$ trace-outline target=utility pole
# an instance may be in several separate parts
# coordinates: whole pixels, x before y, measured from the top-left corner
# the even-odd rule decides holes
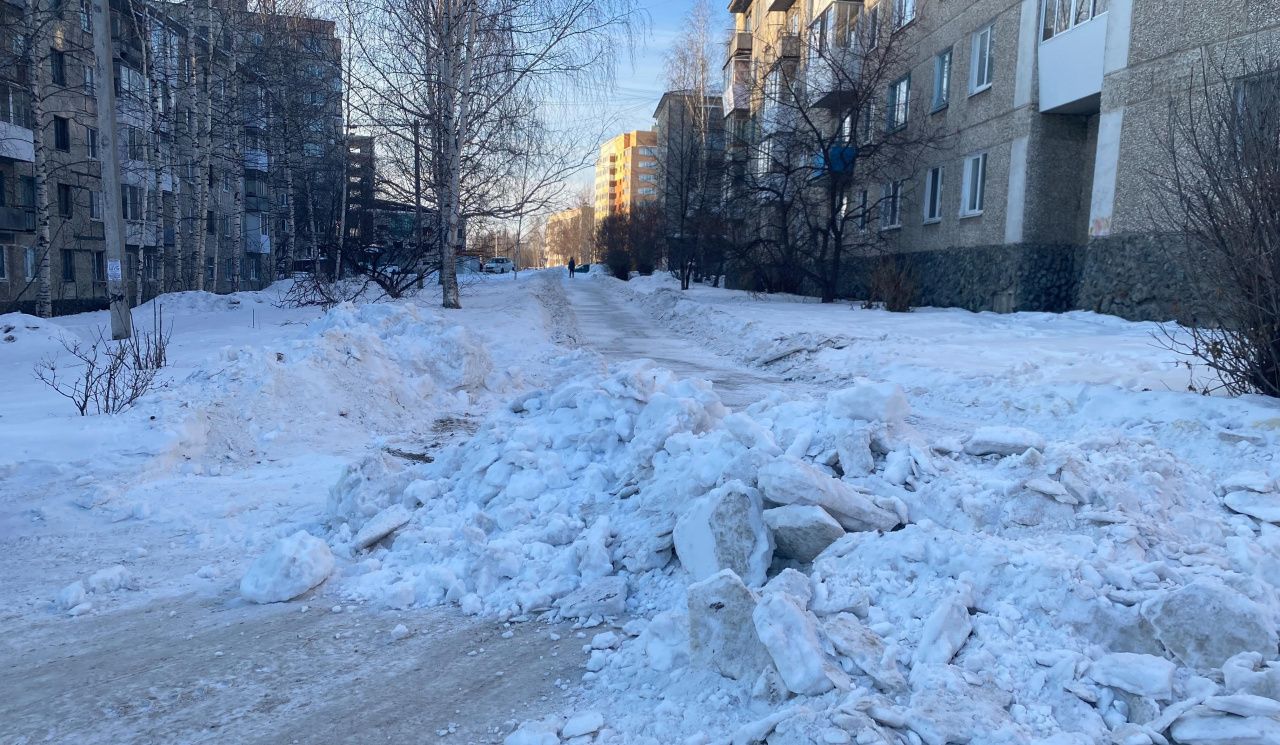
[[[97,116],[100,144],[104,234],[107,282],[112,338],[118,340],[129,338],[132,332],[130,310],[126,296],[124,278],[125,228],[121,205],[121,174],[119,156],[120,145],[117,135],[116,108],[113,67],[113,43],[111,31],[109,0],[92,0],[94,14],[93,31],[97,89]]]

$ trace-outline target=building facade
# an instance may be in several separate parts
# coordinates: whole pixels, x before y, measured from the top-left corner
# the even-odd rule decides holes
[[[760,167],[770,120],[770,74],[795,59],[794,81],[828,113],[831,137],[848,137],[851,153],[899,130],[937,133],[900,176],[852,185],[847,204],[874,206],[863,227],[877,232],[878,252],[899,256],[914,278],[918,303],[1004,311],[1090,309],[1136,318],[1193,317],[1186,291],[1193,273],[1178,261],[1179,242],[1162,223],[1152,177],[1161,171],[1162,140],[1171,107],[1204,58],[1247,57],[1280,61],[1280,4],[1206,0],[983,0],[963,4],[938,0],[869,0],[865,4],[833,0],[734,0],[729,7],[736,20],[726,59],[725,110],[730,171]],[[897,50],[875,105],[842,112],[841,84],[809,64],[817,52],[843,45],[857,50],[850,67],[865,80],[871,57],[891,45]],[[842,282],[844,295],[864,297],[874,259],[854,257]]]
[[[114,53],[112,80],[98,80],[93,40],[97,30],[88,3],[41,3],[34,9],[14,0],[0,0],[0,231],[0,311],[37,312],[41,265],[47,256],[53,312],[66,313],[107,307],[103,189],[118,190],[125,229],[125,261],[121,269],[131,303],[168,291],[200,288],[219,292],[263,288],[318,242],[318,236],[299,227],[315,225],[319,205],[332,202],[338,181],[318,166],[336,157],[340,131],[340,48],[332,22],[248,13],[242,5],[208,7],[174,3],[112,2],[109,11]],[[100,152],[106,141],[98,131],[98,97],[103,85],[114,85],[119,183],[104,184]],[[47,193],[49,248],[40,250],[37,200],[41,175]],[[282,87],[297,92],[306,102],[278,99]],[[265,47],[291,50],[267,55]]]
[[[658,162],[657,135],[654,131],[638,130],[618,135],[604,144],[601,148],[595,171],[594,218],[598,223],[611,215],[628,213],[635,204],[656,201],[658,197]]]
[[[585,204],[580,206],[551,214],[548,218],[545,229],[545,246],[546,262],[548,266],[567,265],[570,259],[574,259],[577,263],[590,263],[594,250],[595,210],[592,205]]]
[[[703,195],[719,200],[722,190],[720,186],[725,168],[726,145],[723,97],[718,95],[701,95],[688,91],[670,91],[663,94],[654,114],[659,169],[659,196],[667,225],[679,225],[686,218],[704,207],[700,202]]]

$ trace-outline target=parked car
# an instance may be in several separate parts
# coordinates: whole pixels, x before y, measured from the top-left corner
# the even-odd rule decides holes
[[[504,257],[497,257],[485,262],[484,269],[484,273],[503,274],[514,271],[514,264],[511,259]]]

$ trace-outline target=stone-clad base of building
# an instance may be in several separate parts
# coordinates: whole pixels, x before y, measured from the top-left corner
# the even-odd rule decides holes
[[[963,308],[975,311],[1017,312],[1058,312],[1081,309],[1116,315],[1130,320],[1179,321],[1192,322],[1206,310],[1196,304],[1202,294],[1195,292],[1183,243],[1176,236],[1130,235],[1092,240],[1087,246],[1069,245],[1019,244],[896,254],[893,258],[910,273],[915,289],[913,305]],[[850,298],[865,298],[871,292],[868,283],[880,258],[852,259],[840,294]]]

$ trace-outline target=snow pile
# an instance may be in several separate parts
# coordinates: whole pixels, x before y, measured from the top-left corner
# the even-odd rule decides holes
[[[6,361],[33,362],[47,356],[65,353],[64,341],[76,341],[77,337],[58,324],[48,320],[21,313],[0,314],[0,353]]]
[[[1212,743],[1214,728],[1263,743],[1278,721],[1259,697],[1280,696],[1276,627],[1280,612],[1280,530],[1260,506],[1276,495],[1276,473],[1246,473],[1218,482],[1154,442],[1111,433],[1064,442],[1024,428],[986,426],[931,439],[911,425],[907,399],[898,387],[859,379],[819,399],[768,399],[729,414],[706,383],[682,380],[647,363],[633,363],[524,396],[434,463],[404,467],[375,460],[351,468],[331,495],[335,550],[356,560],[345,593],[393,607],[458,603],[465,611],[511,618],[542,614],[592,623],[629,616],[621,643],[592,648],[586,678],[619,698],[597,742],[646,742],[731,736],[734,742],[991,743]],[[563,731],[543,721],[522,731],[529,742],[558,742]]]
[[[301,450],[319,438],[348,438],[363,443],[370,432],[407,431],[430,424],[437,416],[458,412],[488,386],[492,365],[485,348],[460,326],[444,322],[431,312],[408,303],[355,306],[343,303],[312,323],[302,335],[272,346],[226,347],[166,391],[160,391],[142,404],[143,414],[179,423],[179,434],[188,456],[209,448],[226,457],[248,457],[272,448],[291,447]]]

